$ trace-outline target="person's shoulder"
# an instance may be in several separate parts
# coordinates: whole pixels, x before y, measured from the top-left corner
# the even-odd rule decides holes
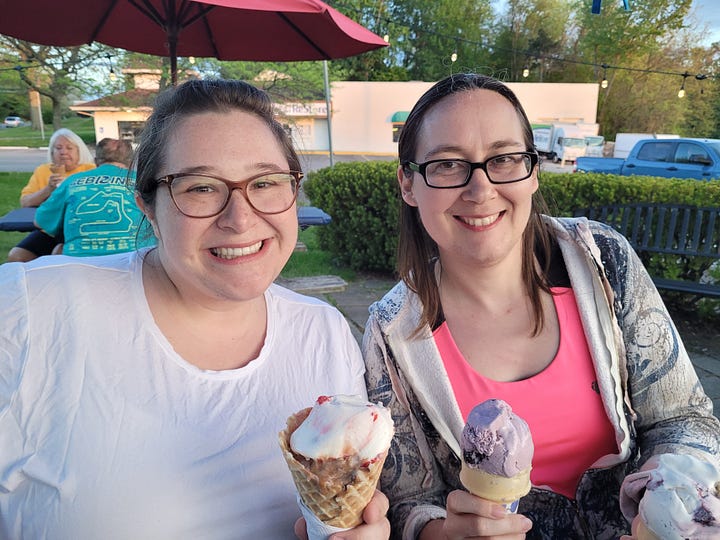
[[[40,173],[41,172],[45,172],[50,173],[51,171],[50,166],[51,168],[52,163],[45,163],[38,165],[34,170],[34,174]]]
[[[86,257],[79,257],[64,255],[53,255],[40,257],[27,263],[22,263],[25,273],[29,276],[51,276],[59,282],[63,280],[76,278],[85,279],[93,274],[101,274],[123,272],[129,271],[136,266],[139,255],[139,252],[132,251],[123,253],[109,255]]]
[[[303,294],[294,291],[277,283],[273,283],[268,290],[268,294],[274,301],[282,306],[283,311],[287,313],[292,312],[297,315],[302,312],[303,316],[313,316],[327,318],[345,318],[337,308],[326,301],[316,297]]]
[[[74,171],[81,172],[92,170],[96,168],[96,165],[92,163],[82,163],[84,164],[79,164]]]
[[[623,238],[622,235],[611,226],[601,222],[590,220],[585,217],[553,217],[545,216],[545,221],[551,225],[556,234],[560,232],[560,238],[564,234],[576,239],[583,235],[586,231],[596,237],[619,239]]]
[[[276,301],[300,309],[308,308],[315,310],[323,310],[328,309],[338,311],[335,307],[320,299],[315,297],[302,294],[294,291],[277,283],[273,283],[268,290],[268,294]]]
[[[417,297],[407,286],[405,282],[401,280],[397,283],[379,300],[371,305],[369,309],[370,313],[381,321],[389,323],[396,319],[407,305],[411,302],[413,297],[417,299]]]

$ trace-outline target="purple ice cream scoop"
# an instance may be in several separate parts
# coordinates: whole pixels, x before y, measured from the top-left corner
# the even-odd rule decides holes
[[[512,477],[530,468],[534,451],[534,447],[528,423],[512,412],[511,408],[505,401],[498,399],[490,399],[475,406],[470,413],[462,433],[461,446],[464,462],[469,466],[497,476]]]

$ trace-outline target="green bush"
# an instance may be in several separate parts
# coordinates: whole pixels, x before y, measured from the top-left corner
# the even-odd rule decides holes
[[[364,162],[338,163],[332,167],[310,173],[304,189],[313,204],[323,209],[332,217],[332,222],[318,230],[318,240],[321,248],[332,252],[339,262],[357,271],[394,273],[398,231],[397,227],[399,203],[399,195],[396,177],[397,161],[374,161]]]
[[[540,184],[542,193],[548,203],[552,214],[560,216],[571,216],[574,209],[607,204],[618,204],[636,202],[651,202],[684,204],[702,206],[720,207],[720,181],[705,181],[638,176],[621,176],[605,174],[583,173],[546,173],[541,173]]]

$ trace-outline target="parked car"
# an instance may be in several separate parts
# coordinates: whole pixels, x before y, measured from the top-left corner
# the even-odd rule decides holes
[[[21,117],[15,116],[9,116],[4,119],[4,125],[7,127],[16,127],[21,126],[25,123],[24,122]]]
[[[690,178],[702,180],[720,179],[720,140],[710,139],[677,138],[679,139],[645,139],[637,142],[626,159],[618,158],[578,157],[575,170],[580,172],[603,173],[621,175],[640,175],[673,178]]]

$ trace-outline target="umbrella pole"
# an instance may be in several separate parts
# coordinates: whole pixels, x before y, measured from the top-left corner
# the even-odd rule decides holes
[[[331,168],[334,164],[332,137],[331,118],[332,114],[331,110],[330,89],[329,83],[328,66],[327,60],[323,60],[324,83],[326,103],[327,115],[328,142],[329,156],[329,161]]]
[[[171,30],[168,34],[168,42],[170,62],[171,78],[171,82],[172,86],[177,86],[178,79],[177,70],[177,44],[178,38],[177,31]]]

